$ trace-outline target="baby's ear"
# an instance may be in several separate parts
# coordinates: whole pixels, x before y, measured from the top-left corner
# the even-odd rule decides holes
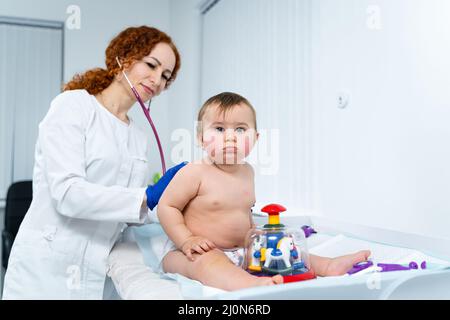
[[[255,136],[254,142],[255,144],[258,140],[260,135],[258,131],[255,130],[257,129],[252,128],[251,130],[255,131],[254,132],[254,138]]]

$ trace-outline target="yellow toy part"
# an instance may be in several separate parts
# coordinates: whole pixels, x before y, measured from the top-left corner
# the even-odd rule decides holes
[[[248,268],[248,270],[256,272],[261,272],[262,270],[261,266],[251,265]]]
[[[261,256],[260,260],[263,261],[265,261],[266,257],[266,248],[261,248]]]

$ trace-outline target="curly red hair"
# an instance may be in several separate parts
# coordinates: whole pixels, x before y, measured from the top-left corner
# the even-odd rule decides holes
[[[99,93],[108,87],[112,82],[121,69],[117,64],[116,57],[120,58],[123,67],[128,67],[134,62],[139,60],[148,55],[158,43],[167,43],[172,49],[176,58],[175,66],[170,79],[167,83],[166,88],[174,81],[181,64],[178,50],[170,37],[165,33],[155,28],[146,26],[129,27],[118,34],[109,44],[105,52],[106,57],[105,62],[107,69],[97,68],[89,70],[82,74],[77,74],[63,87],[63,91],[79,89],[84,89],[93,95]]]

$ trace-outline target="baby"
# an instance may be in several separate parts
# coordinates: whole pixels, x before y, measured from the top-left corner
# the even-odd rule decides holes
[[[255,203],[254,180],[253,168],[243,160],[250,154],[258,138],[255,110],[247,99],[237,94],[225,92],[208,99],[199,112],[198,119],[197,137],[207,155],[204,159],[187,165],[179,171],[165,191],[159,202],[157,214],[163,228],[173,243],[162,261],[163,271],[171,273],[178,273],[207,285],[225,290],[233,290],[256,286],[279,284],[283,282],[282,276],[264,277],[253,276],[240,267],[243,258],[245,237],[253,225],[251,209]],[[354,254],[333,259],[310,255],[311,266],[318,276],[328,276],[344,274],[356,263],[367,260],[370,251],[361,251]]]

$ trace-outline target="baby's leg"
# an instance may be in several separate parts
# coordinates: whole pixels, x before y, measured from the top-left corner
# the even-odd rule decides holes
[[[194,254],[195,261],[189,261],[183,253],[177,250],[168,253],[163,260],[163,268],[165,272],[181,274],[189,278],[199,281],[205,285],[230,291],[249,287],[269,285],[279,284],[283,282],[282,276],[278,275],[271,277],[258,277],[251,275],[241,268],[234,265],[222,251],[215,249],[200,255]]]

